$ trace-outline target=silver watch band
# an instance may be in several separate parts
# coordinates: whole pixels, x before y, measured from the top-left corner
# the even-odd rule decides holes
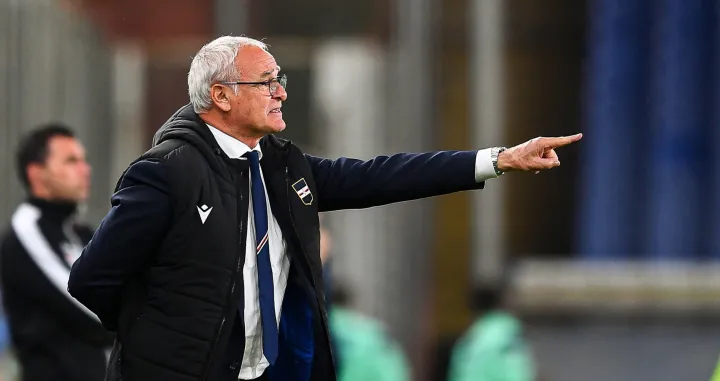
[[[495,147],[491,149],[491,157],[493,168],[494,169],[497,176],[503,175],[504,173],[503,171],[499,170],[498,165],[498,158],[499,154],[507,149],[506,147]]]

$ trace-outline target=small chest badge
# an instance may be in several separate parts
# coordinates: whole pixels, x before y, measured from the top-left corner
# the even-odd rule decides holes
[[[294,183],[292,186],[294,190],[305,205],[311,205],[313,201],[313,196],[304,178],[301,179]]]

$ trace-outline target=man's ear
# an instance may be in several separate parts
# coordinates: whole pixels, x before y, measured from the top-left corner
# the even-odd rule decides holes
[[[37,184],[41,182],[44,175],[44,166],[37,163],[30,163],[26,168],[26,174],[30,185]]]
[[[225,112],[230,111],[231,107],[229,96],[230,89],[228,87],[216,84],[211,87],[211,98],[214,104],[220,109]]]

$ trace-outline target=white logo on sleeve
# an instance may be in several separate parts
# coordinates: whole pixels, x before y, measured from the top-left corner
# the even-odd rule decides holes
[[[206,220],[213,208],[214,207],[208,207],[208,206],[204,204],[205,205],[199,206],[197,207],[201,220],[202,224],[204,224]]]

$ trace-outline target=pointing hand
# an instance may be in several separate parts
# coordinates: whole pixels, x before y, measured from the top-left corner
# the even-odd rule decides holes
[[[498,169],[504,172],[515,171],[531,171],[537,173],[542,170],[547,170],[561,165],[555,149],[578,141],[582,138],[582,134],[575,134],[575,135],[563,137],[538,137],[516,146],[509,148],[499,154],[497,162]]]

